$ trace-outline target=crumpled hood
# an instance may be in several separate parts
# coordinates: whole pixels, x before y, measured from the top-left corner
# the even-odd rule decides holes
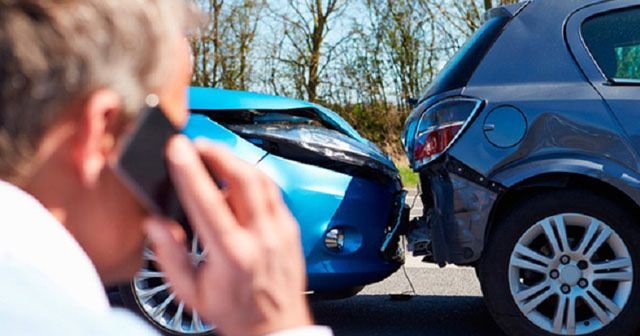
[[[398,171],[391,161],[377,150],[373,150],[367,145],[339,132],[321,127],[309,125],[237,125],[228,127],[248,140],[270,152],[282,157],[315,165],[356,176],[364,176],[377,179],[381,174],[392,180],[396,180],[398,176]]]
[[[258,110],[262,111],[273,110],[289,110],[306,109],[315,110],[319,118],[339,129],[350,136],[362,142],[370,142],[360,136],[357,131],[336,113],[328,109],[318,105],[300,100],[250,92],[197,87],[191,87],[189,90],[189,108],[192,110],[215,110],[222,111],[245,110]]]
[[[360,135],[357,131],[336,113],[322,106],[299,100],[249,92],[206,88],[192,87],[189,92],[190,101],[189,106],[193,113],[205,115],[214,121],[219,123],[260,146],[269,146],[264,143],[258,144],[258,138],[267,140],[272,145],[277,142],[280,148],[274,153],[274,147],[270,148],[273,154],[331,168],[331,160],[353,167],[361,166],[360,171],[378,171],[391,178],[396,179],[399,173],[391,159],[374,144]],[[350,168],[347,173],[352,172]]]

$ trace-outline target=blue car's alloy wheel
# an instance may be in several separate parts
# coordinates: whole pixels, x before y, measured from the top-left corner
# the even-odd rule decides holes
[[[129,285],[120,287],[120,291],[124,304],[138,313],[151,323],[167,334],[172,335],[205,335],[212,334],[215,328],[202,320],[196,311],[187,309],[184,303],[176,297],[161,271],[157,268],[155,255],[150,249],[146,248],[144,254],[144,265]],[[196,235],[191,239],[189,254],[194,264],[204,262],[206,255],[199,246]]]

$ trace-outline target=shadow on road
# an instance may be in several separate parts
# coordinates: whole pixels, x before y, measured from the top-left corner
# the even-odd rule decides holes
[[[492,335],[503,335],[492,319],[480,296],[415,296],[406,301],[394,301],[387,295],[359,295],[349,299],[334,301],[318,301],[312,302],[312,308],[317,324],[332,326],[336,336],[367,335],[392,335],[396,336],[413,335],[445,335],[449,336]]]

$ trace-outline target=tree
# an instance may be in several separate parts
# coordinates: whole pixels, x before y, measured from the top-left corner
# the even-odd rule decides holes
[[[221,63],[221,40],[220,25],[224,0],[198,0],[198,4],[202,10],[206,22],[190,41],[191,46],[194,58],[193,84],[203,86],[217,86],[219,83],[219,67]]]
[[[194,67],[193,84],[212,87],[223,87],[229,89],[248,90],[252,73],[252,65],[250,61],[252,57],[257,30],[266,4],[266,0],[200,0],[199,4],[203,10],[207,21],[197,36],[191,39],[191,44],[194,55]]]
[[[360,23],[356,23],[352,31],[352,36],[341,48],[346,49],[342,53],[342,57],[336,61],[339,74],[335,74],[336,79],[332,88],[331,95],[336,102],[343,104],[354,102],[370,105],[376,105],[388,106],[387,85],[388,78],[386,61],[384,57],[380,57],[384,54],[382,43],[379,39],[374,38],[374,33],[370,31]]]
[[[238,0],[235,5],[230,7],[226,22],[228,28],[224,46],[227,55],[224,59],[223,66],[222,82],[224,87],[231,89],[247,90],[252,76],[252,61],[254,53],[254,47],[256,35],[266,4],[266,0]]]
[[[396,99],[396,103],[402,110],[406,109],[408,99],[416,98],[433,77],[433,67],[434,59],[437,55],[435,48],[435,24],[436,18],[430,7],[426,5],[425,0],[366,0],[366,5],[371,15],[373,37],[381,44],[383,53],[392,75]],[[425,10],[416,10],[417,6]]]
[[[319,89],[328,66],[332,63],[337,48],[347,37],[342,37],[339,41],[328,42],[328,36],[334,27],[333,23],[343,14],[348,0],[288,0],[285,12],[272,8],[275,18],[282,23],[282,33],[284,38],[278,41],[281,48],[287,47],[289,52],[277,54],[278,59],[288,71],[281,74],[292,81],[297,96],[316,103],[319,99]]]

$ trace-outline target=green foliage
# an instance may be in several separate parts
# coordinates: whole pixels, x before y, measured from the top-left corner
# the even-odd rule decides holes
[[[616,78],[631,79],[640,79],[640,46],[636,45],[637,46],[628,46],[616,48],[615,53],[616,51],[617,65]]]
[[[403,129],[404,122],[408,113],[399,111],[396,107],[380,103],[371,103],[369,104],[336,104],[328,106],[342,116],[348,122],[356,128],[361,135],[375,143],[382,149],[393,157],[398,158],[404,156],[403,151],[401,146],[400,135]]]
[[[400,166],[399,169],[402,182],[405,188],[412,188],[416,187],[419,181],[419,175],[412,170],[412,169],[407,166]]]

